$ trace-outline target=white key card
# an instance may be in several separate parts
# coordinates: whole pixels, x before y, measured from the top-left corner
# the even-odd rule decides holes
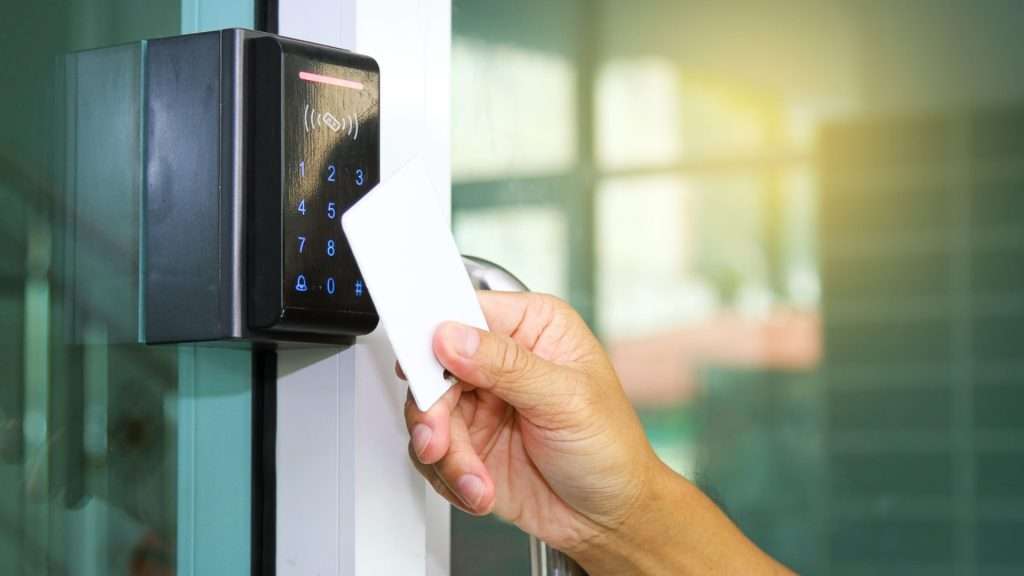
[[[444,378],[444,370],[432,351],[432,338],[437,327],[445,321],[456,321],[487,330],[486,321],[454,240],[436,200],[425,166],[417,158],[395,175],[376,186],[342,216],[342,225],[363,277],[397,357],[408,380],[411,392],[420,410],[428,410],[452,385]]]

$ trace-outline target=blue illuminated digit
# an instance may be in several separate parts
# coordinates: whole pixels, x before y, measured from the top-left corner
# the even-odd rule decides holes
[[[303,253],[305,242],[306,244],[306,237],[304,236],[298,236],[299,246],[299,254]]]
[[[332,258],[335,254],[335,242],[332,238],[332,240],[328,240],[327,247],[327,252],[328,256],[332,256]]]
[[[305,163],[304,161],[300,161],[299,165],[300,169],[300,176],[303,177],[305,176],[305,172],[304,167],[305,169]]]
[[[305,215],[306,214],[305,199],[301,200],[298,206],[298,212],[303,215]]]
[[[328,277],[326,281],[326,289],[329,295],[333,295],[336,289],[335,280],[333,277]]]
[[[335,202],[328,202],[327,213],[329,219],[335,219],[336,213]]]
[[[328,167],[328,173],[327,182],[336,182],[336,168],[334,164],[330,164]]]
[[[355,182],[357,186],[363,186],[365,179],[365,175],[363,169],[360,168],[355,170]]]

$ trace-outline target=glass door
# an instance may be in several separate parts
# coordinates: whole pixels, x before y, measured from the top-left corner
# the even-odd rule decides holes
[[[0,565],[4,574],[140,574],[243,573],[250,563],[252,395],[250,352],[187,345],[148,347],[124,337],[137,313],[137,286],[118,281],[125,251],[131,252],[139,219],[115,206],[76,206],[67,202],[69,185],[139,186],[139,131],[123,140],[104,139],[86,143],[73,137],[81,122],[103,121],[103,107],[138,106],[138,102],[104,98],[103,91],[140,78],[117,72],[79,77],[64,65],[67,53],[133,42],[120,56],[137,59],[142,39],[234,26],[254,27],[254,1],[156,0],[142,4],[125,0],[58,0],[51,2],[9,2],[0,29],[0,77],[5,88],[0,98],[0,325]],[[91,114],[73,114],[66,95],[71,86],[95,91]],[[70,262],[102,279],[85,287],[69,281]],[[74,209],[90,213],[72,231],[67,224]]]

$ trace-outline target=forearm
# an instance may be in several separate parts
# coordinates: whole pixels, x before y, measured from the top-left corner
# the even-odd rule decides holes
[[[642,499],[620,527],[602,536],[601,542],[595,542],[573,555],[592,576],[608,574],[681,575],[704,574],[791,574],[789,570],[758,549],[703,493],[687,480],[658,463],[651,474]]]

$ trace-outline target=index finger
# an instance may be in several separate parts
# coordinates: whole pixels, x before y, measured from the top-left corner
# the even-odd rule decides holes
[[[409,394],[405,404],[404,414],[406,425],[412,439],[414,452],[420,461],[426,464],[432,464],[438,461],[448,452],[450,443],[450,424],[451,412],[457,407],[462,391],[461,386],[455,384],[438,401],[425,412],[419,410]]]

